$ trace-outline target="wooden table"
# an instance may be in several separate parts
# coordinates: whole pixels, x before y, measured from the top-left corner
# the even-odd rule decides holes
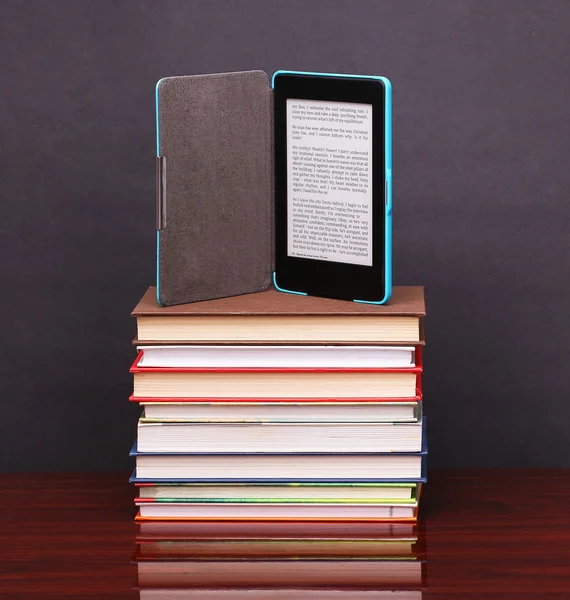
[[[422,597],[427,600],[442,598],[521,598],[570,598],[570,470],[449,470],[431,471],[425,491],[418,530],[426,549],[427,581]],[[133,588],[136,578],[136,568],[131,562],[137,528],[133,521],[133,489],[127,484],[128,474],[11,474],[3,476],[0,500],[0,598],[95,598],[120,599],[139,598],[139,592]]]

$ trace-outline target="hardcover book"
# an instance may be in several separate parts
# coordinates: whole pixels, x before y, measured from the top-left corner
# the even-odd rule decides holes
[[[134,378],[134,398],[203,398],[209,395],[220,398],[369,398],[385,397],[416,398],[422,367],[421,352],[417,351],[415,367],[378,369],[370,368],[297,368],[291,369],[271,368],[142,368],[138,366],[139,356],[131,368]]]
[[[228,344],[262,344],[361,345],[415,346],[424,344],[422,321],[425,314],[424,287],[396,287],[389,305],[374,305],[281,293],[271,289],[262,292],[227,298],[166,307],[157,304],[155,287],[149,288],[131,314],[137,319],[137,337],[134,341],[135,345]]]
[[[417,483],[425,481],[427,446],[425,434],[422,438],[422,452],[336,454],[332,453],[176,453],[151,453],[138,451],[135,443],[130,454],[136,457],[136,468],[130,482],[137,483],[158,483],[162,481],[174,483],[267,483],[271,482],[286,483]]]

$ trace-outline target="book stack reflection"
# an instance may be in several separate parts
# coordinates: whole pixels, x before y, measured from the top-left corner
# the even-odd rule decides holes
[[[426,579],[425,550],[416,526],[410,523],[383,523],[331,522],[327,523],[263,522],[145,522],[140,524],[135,555],[141,600],[160,600],[187,598],[217,600],[270,598],[280,600],[323,599],[373,600],[387,598],[395,600],[420,600]]]

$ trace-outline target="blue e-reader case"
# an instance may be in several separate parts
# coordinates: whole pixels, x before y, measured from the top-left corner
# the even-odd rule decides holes
[[[263,71],[242,72],[162,78],[156,85],[157,219],[156,253],[157,265],[157,300],[160,305],[169,306],[262,291],[273,283],[279,291],[300,294],[305,292],[281,289],[274,277],[274,211],[272,86]],[[374,304],[387,303],[391,292],[391,217],[392,211],[391,142],[391,85],[386,78],[315,73],[324,76],[381,79],[386,87],[385,158],[386,162],[385,243],[385,296]]]

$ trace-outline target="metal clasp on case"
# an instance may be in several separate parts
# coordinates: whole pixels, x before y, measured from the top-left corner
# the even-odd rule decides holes
[[[156,229],[160,230],[164,229],[166,225],[165,204],[165,162],[164,157],[158,156],[156,158]]]

